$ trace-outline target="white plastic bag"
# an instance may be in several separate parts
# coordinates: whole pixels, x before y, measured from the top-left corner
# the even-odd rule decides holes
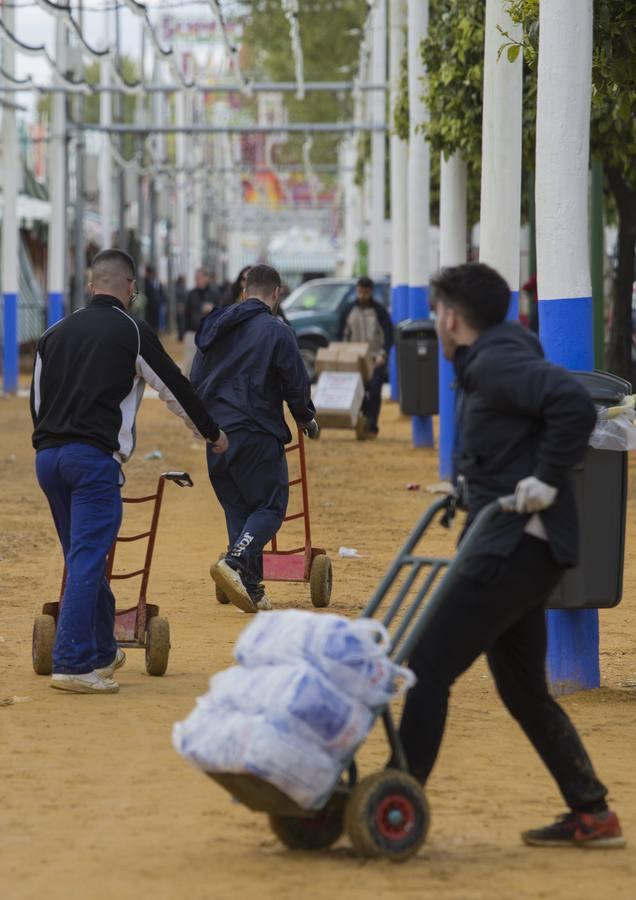
[[[636,449],[636,433],[635,414],[632,396],[624,399],[622,406],[599,410],[596,425],[589,439],[589,444],[596,449],[619,451],[628,451]]]
[[[197,707],[183,722],[174,723],[173,732],[173,744],[178,753],[206,772],[253,774],[276,786],[304,809],[318,808],[331,792],[340,774],[341,764],[310,743],[269,723],[264,716],[232,711],[225,706],[216,706],[198,702]]]
[[[268,722],[314,744],[342,761],[346,760],[363,741],[373,724],[373,715],[365,705],[339,690],[310,665],[300,661],[295,665],[277,665],[252,668],[234,667],[219,673],[210,679],[210,688],[202,703],[214,706],[223,705],[247,713],[264,715]]]
[[[371,706],[383,704],[415,682],[411,671],[397,666],[389,660],[386,654],[390,644],[390,638],[382,623],[366,618],[349,620],[341,616],[298,611],[280,611],[261,617],[257,616],[242,632],[235,647],[234,656],[238,663],[248,668],[289,663],[295,660],[303,660],[314,666],[339,689]]]

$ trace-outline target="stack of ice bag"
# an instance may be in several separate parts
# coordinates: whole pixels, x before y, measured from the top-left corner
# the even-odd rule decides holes
[[[173,741],[176,750],[202,770],[213,773],[250,773],[272,783],[304,809],[319,808],[332,790],[343,767],[368,734],[377,710],[414,683],[413,673],[393,663],[387,655],[391,640],[384,626],[370,619],[349,620],[338,615],[296,611],[282,611],[257,615],[240,635],[233,653],[238,664],[210,678],[208,693],[198,699],[194,711],[182,722],[174,724]]]

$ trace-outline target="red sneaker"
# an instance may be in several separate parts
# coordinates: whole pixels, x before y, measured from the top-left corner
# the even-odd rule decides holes
[[[599,813],[584,813],[570,812],[560,817],[551,825],[538,829],[522,832],[522,839],[526,845],[544,847],[556,847],[573,846],[589,849],[623,848],[626,844],[617,815],[610,810]]]

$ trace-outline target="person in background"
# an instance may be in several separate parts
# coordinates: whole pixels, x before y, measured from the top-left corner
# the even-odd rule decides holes
[[[165,306],[166,302],[165,291],[158,277],[156,268],[151,265],[146,267],[144,283],[144,291],[146,298],[146,321],[157,334],[160,329],[162,318],[162,310]]]
[[[212,454],[208,454],[208,469],[212,486],[225,513],[228,537],[228,553],[211,567],[211,577],[226,597],[244,612],[252,613],[272,607],[263,589],[263,549],[278,531],[286,514],[289,491],[285,444],[290,442],[291,434],[285,420],[283,402],[287,404],[291,415],[311,439],[319,435],[307,374],[292,330],[276,318],[281,282],[277,270],[265,265],[258,265],[249,269],[244,300],[213,312],[202,321],[196,340],[198,351],[192,368],[191,381],[210,415],[218,416],[230,437],[230,449],[220,466]]]
[[[185,326],[184,328],[185,316],[185,308],[187,296],[186,280],[184,275],[182,274],[177,277],[175,284],[175,293],[176,313],[177,323],[178,339],[181,343],[184,338]]]
[[[230,285],[228,290],[223,294],[221,304],[223,307],[232,305],[242,299],[243,292],[245,288],[247,276],[250,266],[245,266],[240,271],[235,281]]]
[[[53,653],[52,688],[75,693],[110,694],[120,690],[112,676],[124,663],[125,657],[114,636],[115,600],[105,573],[107,555],[117,535],[122,515],[121,486],[124,480],[120,466],[133,455],[136,437],[136,415],[147,383],[158,391],[160,398],[219,454],[227,451],[228,441],[146,322],[136,321],[128,312],[137,294],[134,261],[122,250],[110,249],[99,253],[93,261],[89,305],[49,328],[38,341],[31,388],[31,409],[37,480],[47,498],[65,558],[67,577],[60,609]]]
[[[338,340],[348,342],[360,342],[369,344],[374,360],[374,370],[370,379],[365,385],[365,396],[362,407],[361,425],[363,437],[376,438],[379,432],[378,423],[381,406],[381,395],[382,387],[386,379],[388,354],[393,343],[393,326],[389,313],[382,304],[373,298],[374,283],[369,277],[360,277],[356,286],[356,299],[345,307],[340,319]]]
[[[184,333],[183,337],[184,347],[184,354],[182,366],[182,370],[186,377],[190,376],[193,360],[196,352],[195,335],[200,325],[202,318],[219,306],[219,298],[218,293],[212,284],[209,271],[203,267],[199,267],[195,274],[195,287],[188,292],[185,302],[184,313]]]

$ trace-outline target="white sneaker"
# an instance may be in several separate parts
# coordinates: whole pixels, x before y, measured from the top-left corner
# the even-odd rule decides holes
[[[98,668],[94,670],[97,675],[103,679],[110,679],[116,670],[124,666],[126,659],[126,655],[121,648],[117,648],[116,656],[113,661],[109,666]]]
[[[107,694],[117,693],[119,690],[119,684],[113,680],[100,677],[95,670],[91,672],[79,674],[53,674],[50,683],[51,688],[71,692],[86,694],[109,693]]]
[[[233,604],[246,613],[256,613],[257,609],[241,579],[240,574],[230,566],[224,559],[222,559],[212,565],[210,569],[210,574],[215,583]]]
[[[258,598],[254,601],[258,611],[268,611],[273,609],[273,606],[270,600],[265,593]]]

